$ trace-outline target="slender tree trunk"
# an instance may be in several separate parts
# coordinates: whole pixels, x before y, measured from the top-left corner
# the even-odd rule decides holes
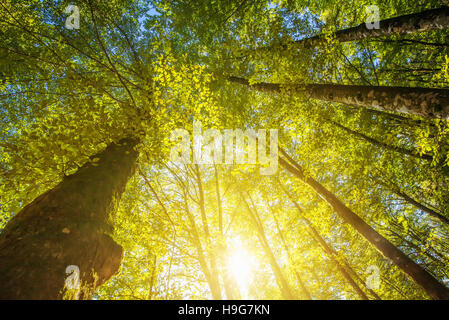
[[[229,272],[226,267],[226,261],[228,249],[224,235],[223,224],[223,213],[219,182],[218,175],[218,171],[216,166],[214,166],[215,183],[217,200],[217,205],[219,217],[219,232],[220,236],[219,251],[219,262],[222,269],[223,279],[226,296],[227,300],[240,299],[240,293],[238,287],[235,282],[233,276]]]
[[[277,283],[279,287],[284,298],[288,300],[294,300],[295,298],[286,279],[285,278],[279,265],[274,255],[266,237],[264,229],[257,212],[255,208],[252,210],[247,201],[241,193],[242,199],[246,206],[247,210],[255,225],[261,245],[263,249],[269,260],[270,265],[272,269]]]
[[[188,207],[186,191],[183,189],[184,196],[184,200],[185,210],[188,218],[191,225],[192,231],[192,241],[197,250],[198,258],[199,263],[205,277],[210,289],[212,296],[213,300],[221,300],[221,290],[219,284],[212,275],[208,265],[207,261],[202,245],[197,226],[195,220]]]
[[[208,247],[209,257],[211,269],[211,275],[213,282],[219,285],[219,275],[216,262],[215,249],[210,235],[206,213],[205,206],[205,201],[201,175],[200,170],[198,165],[195,165],[195,172],[197,180],[199,193],[199,203],[202,220],[203,228],[205,234],[207,247]],[[216,293],[219,295],[218,299],[221,300],[221,289]]]
[[[293,91],[293,93],[303,90],[310,98],[327,101],[372,108],[384,111],[398,112],[430,118],[438,118],[449,119],[449,89],[439,89],[415,87],[400,87],[378,86],[353,85],[323,84],[285,85],[274,83],[258,83],[250,85],[247,79],[236,77],[229,77],[228,80],[232,82],[241,84],[262,92],[275,93],[282,93],[282,89]]]
[[[379,179],[372,177],[372,180],[391,191],[393,193],[400,197],[413,206],[418,209],[421,210],[431,216],[443,223],[449,226],[449,219],[444,216],[436,211],[421,203],[414,199],[410,196],[405,193],[406,192],[401,191],[399,187],[389,179],[380,175],[382,180],[387,180],[387,182],[384,182]]]
[[[157,261],[157,257],[158,256],[154,255],[152,263],[148,263],[151,270],[150,287],[148,295],[147,300],[152,300],[153,294],[153,290],[156,274]]]
[[[113,221],[116,209],[129,178],[133,175],[138,154],[133,148],[138,142],[133,139],[123,139],[117,144],[112,143],[102,152],[92,157],[92,162],[88,162],[75,173],[64,178],[57,186],[43,194],[22,209],[8,224],[0,236],[0,299],[63,299],[66,277],[75,275],[66,274],[66,268],[73,265],[71,273],[78,269],[82,288],[79,298],[89,299],[97,287],[101,285],[116,273],[120,266],[122,257],[122,248],[109,236],[113,231]]]
[[[193,215],[190,211],[188,201],[188,187],[182,180],[169,166],[165,166],[170,173],[174,176],[179,183],[183,195],[184,205],[184,209],[191,226],[191,230],[189,233],[191,237],[191,242],[195,248],[197,252],[198,257],[197,258],[204,276],[209,286],[213,300],[221,300],[221,289],[220,284],[216,277],[212,273],[208,263],[209,262],[205,254],[207,251],[203,249],[201,238]],[[197,174],[194,172],[195,176]]]
[[[449,226],[449,219],[432,209],[420,203],[403,192],[402,192],[398,189],[392,189],[393,193],[397,195],[402,198],[410,204],[421,210],[425,212],[431,216],[439,220],[443,223]]]
[[[379,141],[364,134],[348,128],[332,120],[328,120],[329,122],[348,133],[354,136],[364,140],[370,143],[375,146],[388,150],[395,152],[413,157],[419,159],[427,160],[428,161],[432,161],[433,157],[427,154],[423,154],[421,155],[412,151],[412,150],[407,149],[392,145],[387,144],[383,142]]]
[[[288,246],[282,230],[279,223],[275,213],[273,209],[271,207],[271,210],[278,234],[280,238],[285,251],[286,251],[287,256],[289,261],[294,266],[294,262]],[[312,298],[309,291],[305,285],[304,282],[297,269],[295,268],[294,272],[297,279],[300,285],[302,291],[308,300],[312,300]]]
[[[449,7],[445,6],[439,8],[422,11],[422,12],[399,16],[379,21],[379,29],[368,29],[365,22],[355,27],[345,29],[334,32],[335,39],[340,42],[347,42],[386,36],[411,34],[421,32],[428,32],[434,30],[439,30],[449,28]],[[317,36],[290,42],[290,44],[300,44],[306,47],[311,47],[318,44],[326,38],[322,35],[317,35]],[[265,49],[272,49],[273,46],[262,48]],[[285,49],[288,44],[284,44],[281,46]]]
[[[279,163],[287,170],[296,176],[307,184],[330,205],[341,218],[352,226],[385,256],[389,258],[393,263],[401,269],[426,291],[428,295],[434,299],[440,299],[449,300],[449,290],[424,269],[412,260],[376,231],[345,205],[333,194],[323,186],[311,177],[305,175],[302,168],[281,149],[282,154],[291,162],[289,163],[279,156]]]
[[[438,251],[434,250],[431,249],[433,248],[428,248],[431,250],[423,250],[423,248],[416,244],[414,242],[407,239],[403,236],[392,230],[389,230],[390,233],[400,240],[400,242],[405,243],[407,247],[414,250],[418,254],[420,253],[430,259],[436,262],[441,265],[442,268],[444,268],[448,261],[445,257],[441,255]],[[434,254],[438,257],[436,257],[430,253]]]
[[[339,271],[342,275],[356,292],[362,300],[369,300],[368,296],[364,292],[348,272],[346,271],[344,266],[338,261],[337,256],[338,256],[336,251],[330,247],[316,229],[309,219],[305,217],[303,211],[296,201],[293,198],[286,188],[278,181],[281,188],[287,196],[292,202],[299,213],[300,217],[306,224],[311,234],[313,239],[315,239],[323,249]],[[346,266],[354,273],[355,273],[349,265]]]

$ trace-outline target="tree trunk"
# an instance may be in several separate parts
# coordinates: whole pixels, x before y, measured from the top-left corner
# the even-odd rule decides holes
[[[241,193],[242,200],[245,204],[247,210],[255,225],[257,232],[259,240],[264,251],[267,256],[278,286],[284,298],[288,300],[295,300],[295,298],[286,279],[285,278],[279,265],[275,257],[266,237],[264,229],[257,212],[255,208],[252,210],[247,201]]]
[[[271,208],[271,212],[273,216],[278,234],[281,240],[281,242],[287,255],[290,264],[294,265],[294,263],[293,258],[284,235],[277,218],[274,210],[270,207]],[[312,300],[312,297],[297,269],[295,268],[294,267],[294,272],[302,291],[304,295],[308,300]]]
[[[305,217],[303,211],[296,201],[293,198],[286,188],[278,181],[281,188],[287,196],[292,202],[299,213],[300,217],[306,224],[309,229],[313,239],[319,243],[328,256],[333,262],[336,267],[351,286],[356,292],[362,300],[370,300],[365,293],[347,271],[337,258],[338,257],[337,253],[334,249],[330,247],[319,233],[309,219]],[[346,266],[353,274],[357,274],[347,263]],[[374,295],[378,298],[377,294]]]
[[[332,193],[314,179],[305,175],[302,168],[281,149],[282,154],[291,162],[289,163],[279,156],[279,162],[282,166],[307,184],[330,205],[341,218],[352,226],[386,257],[388,257],[395,265],[401,269],[426,291],[429,296],[434,299],[440,299],[449,300],[449,290],[425,270],[417,264],[371,227],[362,219],[346,206]]]
[[[216,249],[214,244],[212,242],[211,236],[209,230],[205,206],[205,200],[200,170],[198,165],[195,165],[195,173],[198,185],[199,197],[199,204],[204,232],[206,240],[206,244],[209,252],[209,259],[210,263],[211,275],[213,281],[219,288],[219,275],[217,267],[215,252]],[[217,293],[219,296],[215,299],[222,300],[221,290],[220,289]]]
[[[209,286],[213,300],[221,300],[221,290],[220,285],[216,278],[212,274],[207,262],[207,257],[206,259],[205,253],[194,217],[190,211],[188,205],[187,194],[185,188],[183,188],[183,193],[185,209],[188,218],[191,225],[192,231],[191,233],[192,237],[192,241],[197,251],[199,264]]]
[[[388,150],[420,159],[430,161],[434,160],[432,156],[427,154],[423,154],[421,155],[411,150],[388,144],[370,137],[364,134],[346,127],[335,121],[328,119],[329,122],[348,133],[352,135],[370,143],[375,146]]]
[[[241,299],[241,297],[238,286],[235,282],[234,278],[229,272],[226,266],[226,259],[228,255],[228,249],[224,234],[223,225],[223,211],[221,197],[219,182],[217,166],[214,164],[214,172],[216,192],[217,200],[217,204],[219,219],[219,228],[220,240],[218,245],[219,253],[218,259],[222,270],[221,273],[223,276],[223,284],[225,291],[227,300]]]
[[[355,27],[345,29],[334,32],[335,39],[340,42],[347,42],[386,36],[411,34],[419,32],[428,32],[434,30],[439,30],[449,28],[449,7],[445,6],[439,8],[422,11],[422,12],[399,16],[379,21],[379,29],[368,29],[365,22]],[[306,47],[312,47],[325,39],[324,35],[318,35],[312,37],[295,41],[291,41],[289,44],[300,44]],[[265,47],[262,49],[272,49],[273,45],[269,47]],[[287,44],[283,44],[282,48],[287,48]]]
[[[378,86],[323,84],[285,85],[274,83],[258,83],[250,85],[247,79],[236,77],[229,77],[228,80],[232,82],[248,86],[253,89],[264,92],[268,92],[281,93],[281,89],[293,89],[293,92],[303,90],[312,98],[320,100],[334,102],[363,107],[369,107],[383,111],[398,112],[430,118],[438,118],[449,119],[449,89],[443,89],[424,88],[416,87],[400,87]]]
[[[138,142],[133,139],[123,139],[118,144],[112,143],[102,152],[95,156],[75,173],[64,178],[57,186],[41,195],[21,210],[7,225],[0,235],[0,299],[60,299],[64,297],[66,278],[71,275],[66,274],[67,266],[76,266],[79,270],[81,290],[77,296],[83,299],[90,299],[95,289],[114,275],[120,267],[122,256],[122,248],[111,237],[115,212],[128,180],[133,175],[138,154],[133,148]]]

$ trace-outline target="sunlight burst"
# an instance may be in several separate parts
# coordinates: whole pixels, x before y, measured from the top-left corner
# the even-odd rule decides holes
[[[252,278],[252,274],[256,265],[254,256],[244,247],[242,246],[241,241],[238,239],[233,241],[232,250],[228,258],[227,265],[229,271],[232,276],[237,283],[241,291],[242,297],[247,295],[248,287],[250,283]]]

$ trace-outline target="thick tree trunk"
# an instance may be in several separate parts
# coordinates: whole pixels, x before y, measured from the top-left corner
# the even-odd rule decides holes
[[[345,29],[334,32],[335,39],[340,42],[347,42],[380,37],[385,36],[401,35],[445,29],[449,27],[449,7],[445,6],[439,8],[427,10],[417,13],[399,16],[379,21],[379,29],[368,29],[365,22],[355,27]],[[286,44],[281,45],[282,48],[287,48],[288,44],[299,44],[305,47],[311,47],[317,45],[326,38],[322,35],[318,35],[312,37],[290,42]],[[265,50],[274,48],[274,46],[261,48]]]
[[[133,149],[137,142],[132,139],[123,139],[117,144],[111,144],[102,152],[93,157],[91,162],[87,163],[75,173],[66,177],[57,186],[43,194],[22,209],[7,225],[0,235],[0,299],[60,299],[64,297],[66,278],[71,275],[66,273],[66,268],[72,265],[79,268],[81,291],[79,298],[89,299],[96,288],[113,276],[120,267],[122,256],[122,248],[111,237],[114,215],[120,199],[128,180],[133,174],[138,153]]]
[[[398,112],[430,118],[438,118],[449,119],[449,89],[443,89],[424,88],[416,87],[400,87],[378,86],[326,84],[284,85],[275,83],[258,83],[250,85],[247,79],[236,77],[229,77],[228,80],[232,82],[248,86],[253,89],[264,92],[268,92],[281,93],[281,89],[293,89],[293,92],[303,90],[310,96],[310,98],[327,101],[372,108],[384,111]]]
[[[343,220],[348,223],[363,236],[386,257],[387,257],[397,266],[401,269],[426,291],[429,296],[434,299],[440,299],[449,300],[449,290],[424,269],[412,260],[385,238],[376,231],[345,205],[332,193],[314,179],[305,175],[301,167],[281,149],[281,153],[287,158],[290,163],[279,156],[279,163],[287,170],[296,176],[307,184],[330,205]]]
[[[335,33],[336,39],[342,42],[346,42],[364,39],[373,38],[384,36],[399,35],[410,34],[420,32],[428,32],[434,30],[439,30],[449,28],[449,7],[444,6],[444,7],[428,10],[417,13],[401,16],[379,21],[379,29],[368,29],[365,22],[355,27],[350,28],[338,31]]]

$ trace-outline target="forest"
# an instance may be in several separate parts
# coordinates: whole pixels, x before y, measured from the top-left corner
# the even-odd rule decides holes
[[[439,0],[1,0],[0,9],[0,299],[72,300],[449,300],[449,3]]]

